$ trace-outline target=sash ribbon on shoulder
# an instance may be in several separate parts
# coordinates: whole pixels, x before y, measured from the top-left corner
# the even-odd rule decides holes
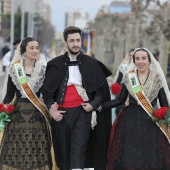
[[[32,89],[27,81],[26,75],[24,71],[23,64],[24,63],[20,60],[18,60],[18,61],[14,63],[14,67],[15,73],[17,77],[19,83],[23,91],[23,92],[26,96],[31,102],[43,115],[49,125],[50,128],[50,118],[47,107],[46,108],[45,104],[40,101],[35,93]]]

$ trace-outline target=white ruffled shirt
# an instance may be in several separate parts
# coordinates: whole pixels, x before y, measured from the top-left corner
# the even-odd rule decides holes
[[[69,66],[69,79],[67,85],[67,86],[72,85],[82,85],[82,77],[80,73],[79,68],[78,66]],[[72,61],[77,61],[77,59],[71,59],[73,58],[69,56],[71,62]]]

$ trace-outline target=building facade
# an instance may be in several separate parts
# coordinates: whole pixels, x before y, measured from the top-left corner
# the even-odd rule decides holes
[[[65,27],[72,26],[77,26],[81,28],[81,29],[85,29],[87,26],[88,21],[89,23],[89,15],[88,13],[83,11],[83,10],[74,9],[70,8],[70,10],[69,8],[65,15]]]

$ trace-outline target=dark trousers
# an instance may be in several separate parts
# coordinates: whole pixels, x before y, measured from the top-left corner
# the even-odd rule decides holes
[[[54,119],[52,123],[53,135],[53,141],[57,164],[59,165],[60,169],[61,170],[67,170],[77,168],[83,169],[84,167],[85,157],[85,153],[90,132],[91,126],[91,111],[90,113],[85,111],[81,106],[78,107],[69,109],[58,109],[60,110],[64,110],[67,112],[62,115],[64,115],[62,121],[58,122],[57,123]]]

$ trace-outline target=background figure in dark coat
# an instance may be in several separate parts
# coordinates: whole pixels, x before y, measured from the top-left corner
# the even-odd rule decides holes
[[[6,43],[2,49],[2,59],[4,57],[6,53],[10,51],[10,49]],[[2,69],[3,71],[4,73],[5,71],[5,67],[4,65]]]
[[[52,118],[53,140],[57,162],[61,170],[76,169],[83,169],[85,166],[85,155],[91,129],[91,119],[93,110],[97,110],[102,102],[110,100],[109,89],[106,78],[111,75],[111,72],[98,60],[81,53],[81,31],[79,28],[70,26],[64,30],[64,35],[65,43],[69,51],[64,54],[48,62],[47,67],[46,74],[43,86],[42,93],[44,101],[49,109]],[[106,114],[99,113],[97,119],[97,124],[94,131],[97,138],[93,146],[89,142],[88,147],[92,146],[97,154],[92,157],[92,153],[89,158],[93,162],[86,161],[89,166],[94,166],[94,161],[100,164],[100,161],[104,162],[103,169],[105,169],[105,164],[109,133],[111,126],[111,109],[110,112]],[[98,156],[103,159],[97,161]],[[94,138],[94,136],[90,136],[90,140]]]

